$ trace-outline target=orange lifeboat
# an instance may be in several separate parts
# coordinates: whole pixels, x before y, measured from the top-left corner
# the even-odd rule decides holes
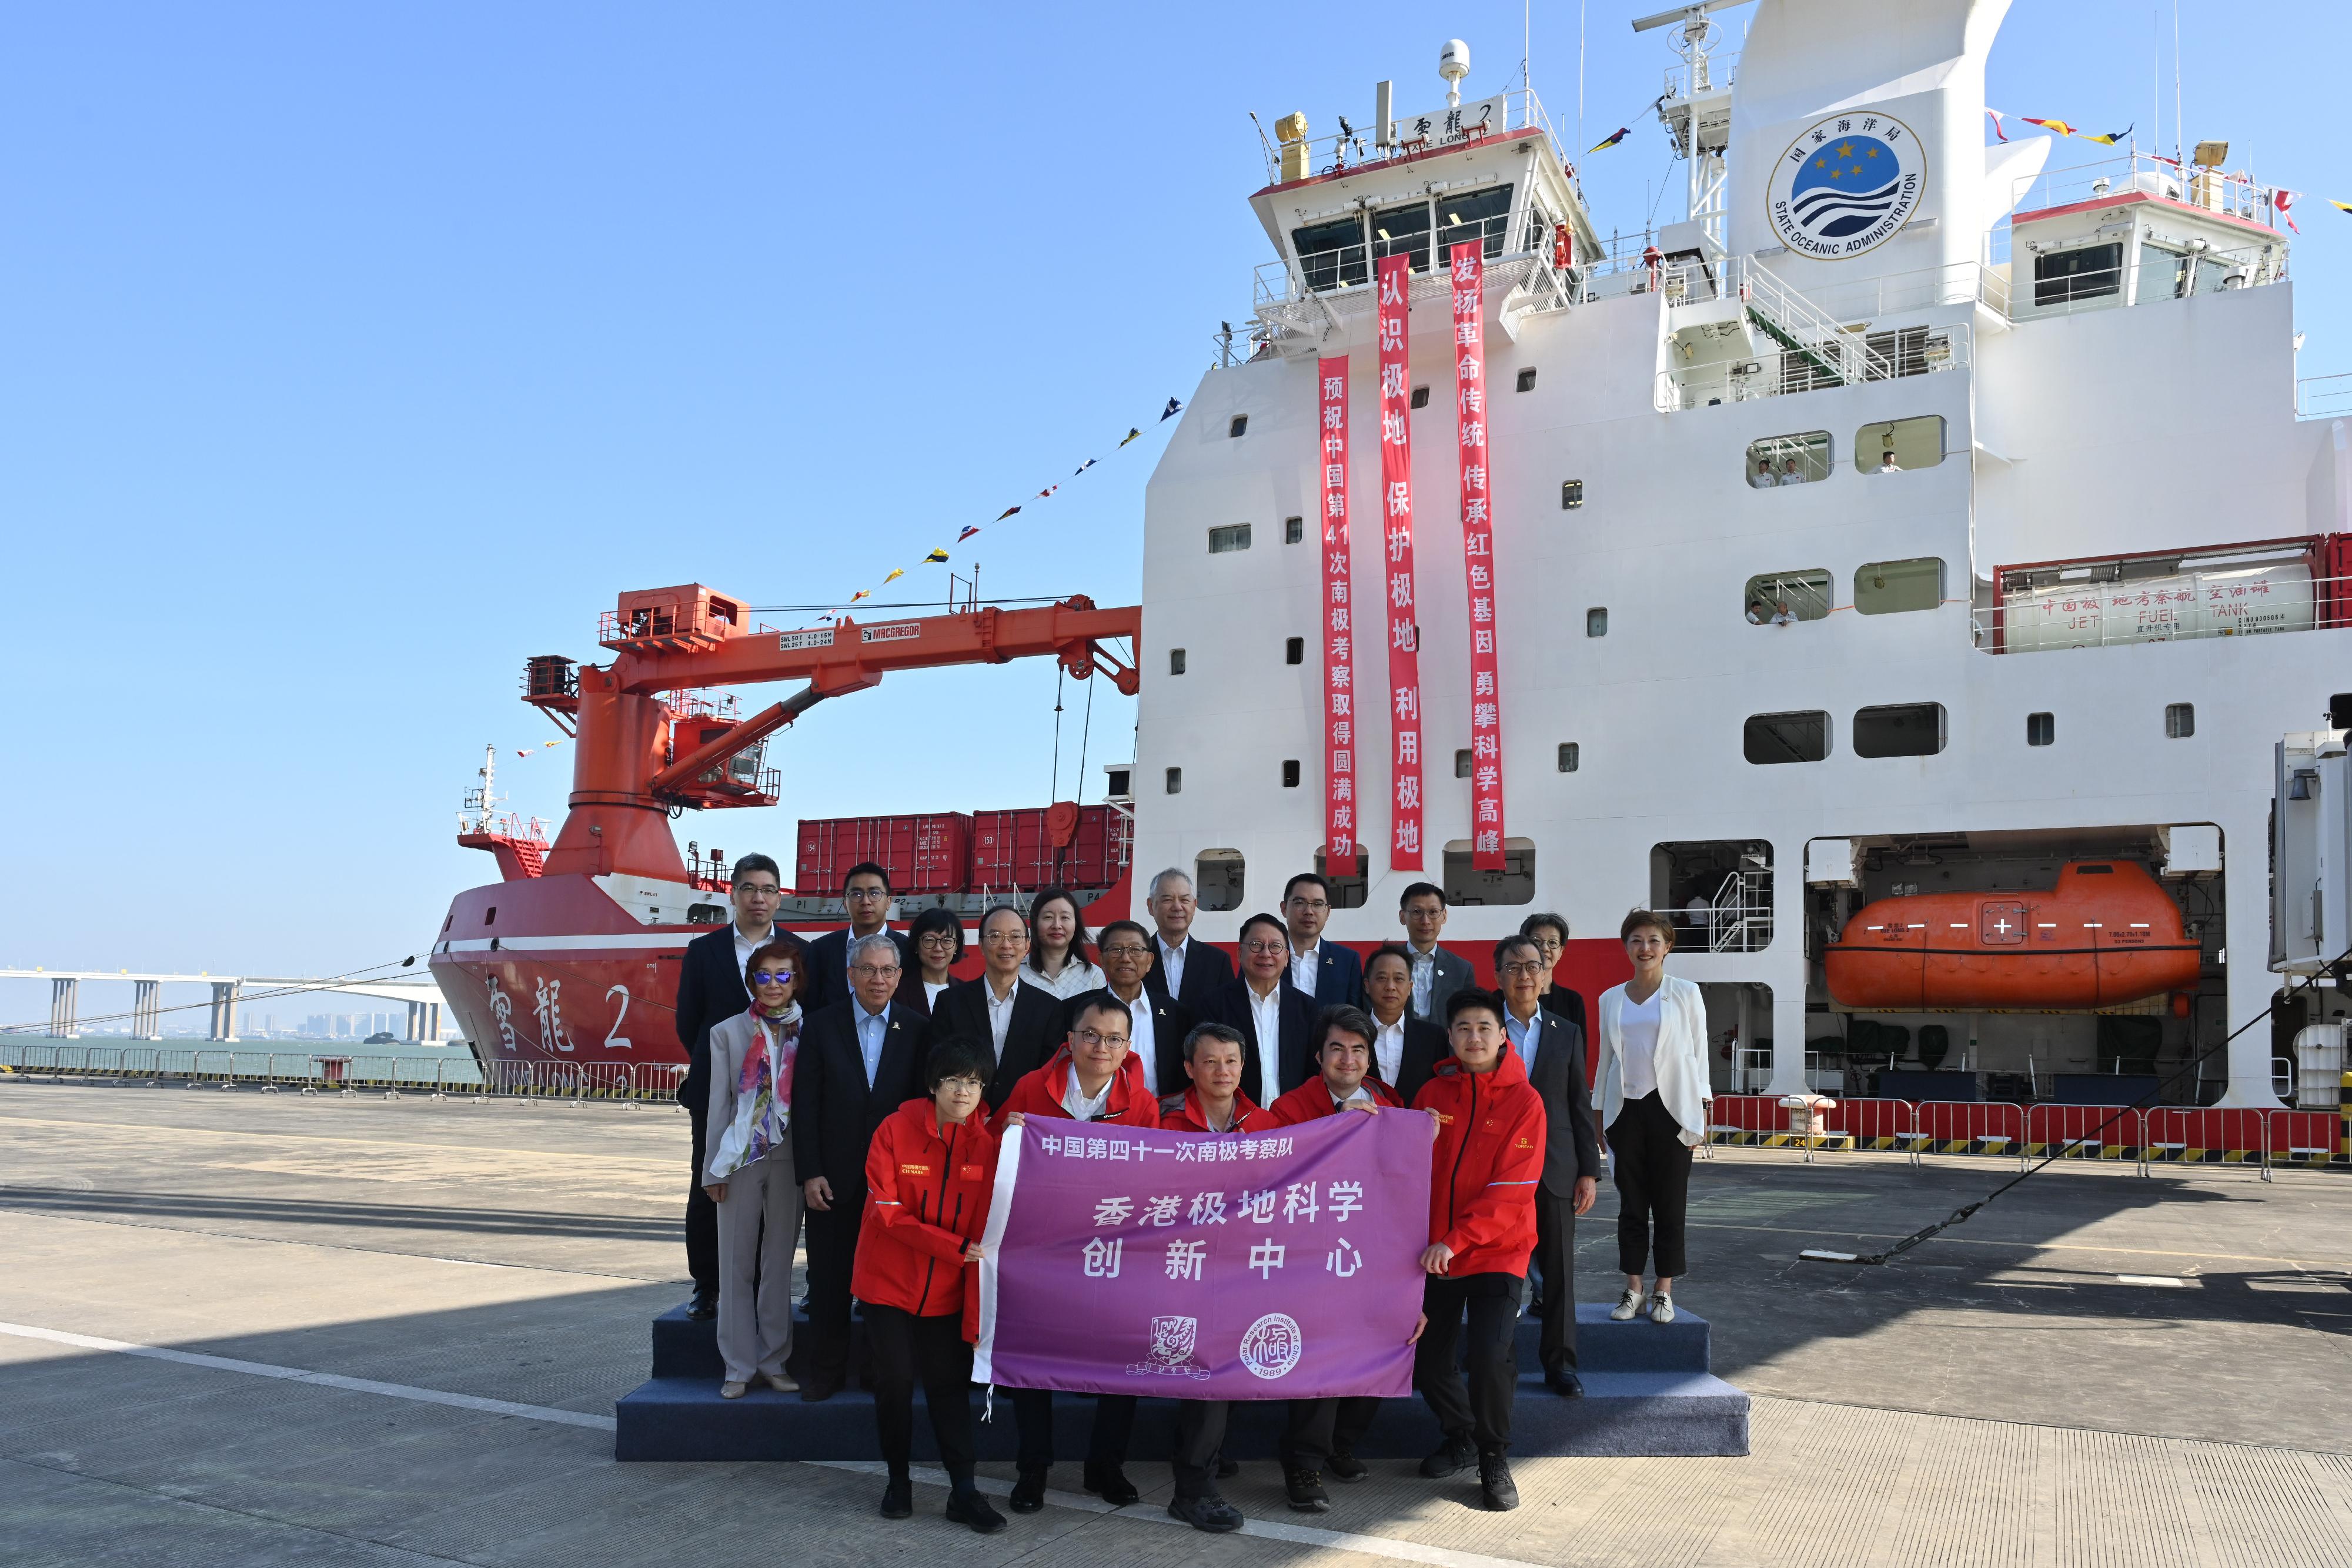
[[[2054,892],[1932,894],[1874,901],[1853,916],[1824,956],[1830,995],[1843,1007],[1868,1010],[1983,1009],[2059,1010],[2120,1007],[2198,985],[2200,946],[2186,933],[2178,905],[2142,866],[2129,862],[2080,862],[2063,865]]]

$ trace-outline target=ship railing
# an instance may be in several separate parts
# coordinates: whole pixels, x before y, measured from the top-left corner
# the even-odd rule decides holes
[[[1696,63],[1686,63],[1666,68],[1664,73],[1664,98],[1669,100],[1686,99],[1698,94],[1723,90],[1734,86],[1741,52],[1704,55]]]
[[[2127,151],[2012,180],[2009,213],[2027,214],[2137,193],[2183,204],[2276,230],[2278,218],[2272,190],[2254,182],[2248,174],[2190,167],[2185,171],[2172,160],[2154,153]]]
[[[2295,384],[2295,413],[2298,419],[2322,419],[2352,416],[2352,372],[2298,379]]]
[[[1509,132],[1533,128],[1541,130],[1554,154],[1565,166],[1567,155],[1536,92],[1523,87],[1505,93],[1504,123],[1472,131],[1447,131],[1443,128],[1444,113],[1400,118],[1394,124],[1395,138],[1390,146],[1380,146],[1372,116],[1365,116],[1365,125],[1350,132],[1331,132],[1306,139],[1309,176],[1324,176],[1357,172],[1422,153],[1459,148]],[[1268,185],[1283,183],[1281,143],[1264,146],[1265,178]],[[1434,122],[1425,139],[1414,136],[1413,123],[1425,118]]]
[[[1490,264],[1508,254],[1529,254],[1549,242],[1529,229],[1516,246],[1509,245],[1514,215],[1505,212],[1469,223],[1451,225],[1402,238],[1367,240],[1307,255],[1295,262],[1285,257],[1261,264],[1254,270],[1253,309],[1262,315],[1276,308],[1299,305],[1309,296],[1336,296],[1373,285],[1380,262],[1393,255],[1410,257],[1413,285],[1427,291],[1442,288],[1451,246],[1479,240]]]
[[[2033,265],[2042,257],[2025,256],[2023,276],[2018,276],[2019,260],[2011,260],[2012,276],[2003,280],[2008,301],[2001,310],[2013,322],[2131,306],[2145,306],[2282,281],[2285,274],[2277,261],[2254,246],[2179,251],[2126,244],[2116,266],[2041,277]]]
[[[2352,626],[2352,576],[2273,577],[2277,560],[2252,561],[2209,571],[2179,571],[2158,579],[2098,581],[2006,593],[1995,583],[1990,604],[1972,604],[1969,624],[1972,646],[1984,653],[2008,654],[2284,633]]]
[[[1865,336],[1886,339],[1892,356],[1874,348],[1865,350],[1856,333],[1851,358],[1831,344],[1795,343],[1750,356],[1657,373],[1654,405],[1663,413],[1827,389],[1857,382],[1936,373],[1969,367],[1972,359],[1972,331],[1967,324],[1956,323],[1948,326]]]

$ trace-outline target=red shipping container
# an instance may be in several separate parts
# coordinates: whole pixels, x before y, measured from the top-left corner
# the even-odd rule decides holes
[[[1119,875],[1128,837],[1128,821],[1106,805],[1079,807],[1075,834],[1067,847],[1056,848],[1046,820],[1051,807],[977,812],[971,818],[971,886],[975,890],[1034,889],[1056,883],[1075,888],[1102,888],[1112,884]]]
[[[849,868],[866,861],[882,865],[888,873],[894,892],[907,894],[962,892],[969,886],[972,817],[961,813],[927,814],[804,821],[800,823],[794,886],[803,896],[836,896]]]

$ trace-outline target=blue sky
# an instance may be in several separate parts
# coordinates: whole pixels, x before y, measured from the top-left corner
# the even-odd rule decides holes
[[[0,26],[0,499],[16,631],[1,713],[10,736],[0,963],[329,972],[414,950],[489,862],[451,843],[455,810],[488,741],[500,746],[517,808],[560,816],[569,751],[512,757],[555,733],[514,697],[529,653],[594,654],[595,615],[620,590],[702,580],[766,606],[836,600],[1098,455],[1105,464],[1047,507],[972,541],[992,594],[1136,593],[1141,494],[1157,439],[1109,457],[1116,437],[1198,381],[1220,319],[1244,318],[1263,244],[1244,200],[1263,176],[1249,110],[1369,119],[1374,80],[1395,78],[1404,110],[1441,102],[1434,57],[1448,34],[1473,45],[1472,97],[1517,78],[1520,7],[1368,4],[1294,37],[1263,5],[795,8],[742,5],[19,5]],[[788,781],[782,808],[688,819],[679,838],[788,854],[796,817],[1044,803],[1055,771],[1050,665],[912,675],[815,711],[772,750]],[[2333,8],[2283,5],[2251,41],[2218,5],[2182,16],[2190,136],[2228,136],[2259,178],[2307,191],[2295,263],[2305,374],[2352,369],[2352,221],[2323,203],[2352,192],[2324,95],[2281,89],[2294,40],[2342,35]],[[2151,118],[2157,66],[2146,5],[2027,3],[2013,10],[1991,62],[1996,106],[2103,128]],[[1645,105],[1671,56],[1625,25],[1644,5],[1589,7],[1583,145],[1632,120],[1625,146],[1585,162],[1599,226],[1638,230],[1661,183],[1681,180]],[[1533,12],[1534,78],[1564,136],[1577,122],[1578,8],[1551,3]],[[1130,747],[1131,705],[1097,697],[1087,788]],[[1074,688],[1059,777],[1069,794],[1082,694]]]

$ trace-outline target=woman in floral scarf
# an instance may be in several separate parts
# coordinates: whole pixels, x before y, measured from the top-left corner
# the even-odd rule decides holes
[[[797,998],[804,975],[804,949],[797,940],[782,935],[754,951],[746,966],[746,982],[753,999],[750,1010],[716,1025],[709,1030],[710,1090],[704,1188],[719,1208],[719,1291],[716,1335],[725,1368],[721,1397],[742,1398],[755,1378],[779,1393],[795,1392],[799,1385],[783,1372],[793,1339],[792,1266],[803,1214],[803,1190],[795,1177],[789,1128],[793,1068],[803,1019]]]

